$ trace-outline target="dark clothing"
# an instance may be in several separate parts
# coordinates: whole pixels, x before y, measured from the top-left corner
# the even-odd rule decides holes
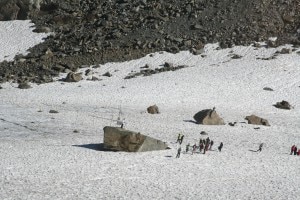
[[[223,143],[221,142],[218,148],[218,149],[220,153],[223,146]]]
[[[261,152],[262,150],[263,144],[262,142],[259,146],[259,149],[257,151]]]
[[[180,143],[181,138],[181,134],[178,134],[177,143]]]
[[[204,144],[202,142],[199,147],[200,148],[200,152],[202,152],[203,147],[204,149]]]
[[[178,143],[182,144],[184,136],[183,134],[180,139],[180,142]]]
[[[210,143],[210,149],[209,147],[210,151],[214,143],[212,139]]]
[[[297,147],[295,145],[294,151],[294,155],[297,155]]]
[[[204,155],[208,149],[209,145],[209,143],[206,143],[204,149]]]
[[[291,152],[290,154],[291,156],[294,152],[295,145],[294,144],[291,148]]]
[[[188,152],[190,144],[189,144],[187,145],[186,146],[186,152]]]
[[[178,150],[176,157],[177,158],[181,157],[180,156],[181,151],[181,147],[179,147]]]

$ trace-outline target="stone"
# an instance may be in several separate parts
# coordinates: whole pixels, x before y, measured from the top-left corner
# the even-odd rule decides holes
[[[282,54],[288,54],[292,53],[292,49],[286,48],[282,48],[280,52]]]
[[[200,134],[203,135],[208,135],[208,133],[204,131],[201,131]]]
[[[113,75],[109,72],[107,72],[102,75],[104,76],[111,77]]]
[[[78,82],[82,80],[82,76],[81,73],[77,73],[72,72],[68,73],[67,77],[63,80],[66,82]]]
[[[290,110],[292,107],[289,102],[282,100],[284,101],[278,102],[274,105],[276,108]]]
[[[30,84],[27,82],[22,82],[24,83],[20,83],[18,86],[19,89],[27,89],[31,88]]]
[[[154,138],[141,134],[142,133],[132,131],[117,127],[115,127],[107,126],[103,128],[104,132],[104,148],[110,150],[115,151],[136,152],[154,151],[159,150],[164,150],[168,148],[167,144],[166,143]]]
[[[48,112],[54,114],[59,113],[59,112],[55,110],[51,110]]]
[[[270,126],[269,122],[265,119],[259,117],[255,115],[249,115],[251,116],[246,116],[246,118],[244,118],[248,121],[248,125],[249,124],[259,125]]]
[[[147,112],[151,114],[159,114],[159,112],[160,114],[159,109],[157,105],[154,105],[150,106],[147,108]]]
[[[217,113],[214,109],[204,109],[206,110],[199,111],[199,112],[195,114],[193,118],[194,118],[197,124],[208,125],[225,125],[224,121]]]
[[[270,91],[274,91],[272,88],[268,87],[264,87],[263,90]]]

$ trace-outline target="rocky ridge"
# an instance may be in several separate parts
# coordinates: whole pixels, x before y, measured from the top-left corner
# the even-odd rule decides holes
[[[54,0],[33,1],[25,0],[0,1],[0,7],[12,10],[7,14],[0,10],[0,20],[30,19],[37,25],[36,32],[52,32],[45,42],[32,48],[27,56],[17,55],[14,62],[1,62],[0,67],[0,82],[10,81],[21,82],[29,81],[39,83],[52,82],[52,77],[66,71],[75,71],[83,65],[90,65],[115,61],[123,61],[141,57],[149,53],[159,51],[166,51],[174,53],[184,50],[189,50],[194,54],[201,54],[204,44],[219,42],[222,49],[236,45],[247,45],[259,41],[266,41],[269,37],[278,36],[277,42],[270,43],[269,46],[275,46],[286,43],[291,43],[296,46],[300,45],[300,4],[298,0],[187,0],[180,1],[170,0],[112,0],[108,1],[100,0],[68,0],[64,1]]]

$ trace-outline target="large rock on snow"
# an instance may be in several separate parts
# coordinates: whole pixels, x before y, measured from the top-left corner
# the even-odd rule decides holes
[[[270,126],[269,122],[268,121],[268,120],[261,118],[255,115],[250,115],[252,116],[246,116],[246,118],[245,118],[248,122],[248,124],[262,125],[266,126]]]
[[[153,106],[149,106],[147,109],[147,112],[151,114],[159,114],[159,109],[157,105],[151,105]]]
[[[282,100],[284,101],[278,102],[274,105],[276,108],[277,108],[290,110],[292,107],[289,102]]]
[[[143,135],[143,134],[116,127],[105,126],[103,130],[104,130],[104,148],[112,150],[131,152],[143,152],[147,151],[164,150],[168,148],[167,144],[166,143],[156,139]]]
[[[197,124],[210,125],[225,125],[224,121],[217,113],[214,109],[206,109],[199,112],[194,115],[194,118]]]
[[[78,81],[82,80],[82,74],[80,73],[69,72],[64,80],[66,82],[80,82]]]

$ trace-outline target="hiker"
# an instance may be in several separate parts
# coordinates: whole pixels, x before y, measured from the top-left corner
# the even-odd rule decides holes
[[[294,151],[295,145],[294,144],[291,148],[290,156],[291,155],[295,152]]]
[[[206,140],[204,147],[204,155],[208,149],[209,145],[210,145],[210,141],[209,136]]]
[[[210,144],[210,140],[208,136],[206,139],[206,142],[204,142]]]
[[[177,153],[176,158],[179,158],[180,157],[181,149],[181,145],[178,149]]]
[[[180,144],[182,144],[184,136],[183,134],[180,139]]]
[[[196,147],[197,149],[196,142],[193,146],[192,154],[194,154],[196,151]]]
[[[180,132],[178,135],[177,142],[175,143],[180,143],[181,136]]]
[[[202,139],[200,137],[199,144],[199,148],[202,143]]]
[[[200,151],[201,153],[204,147],[204,143],[202,142],[199,147]]]
[[[209,151],[210,150],[211,150],[214,143],[213,140],[211,140],[210,145]]]
[[[261,152],[262,150],[263,144],[262,142],[259,146],[259,150],[258,148],[257,153],[258,151]]]
[[[294,155],[297,155],[297,146],[295,146],[294,149]]]
[[[207,151],[210,144],[210,140],[208,136],[205,143],[206,151]]]
[[[210,118],[212,114],[215,110],[215,107],[214,106],[212,110],[210,110],[209,115]]]
[[[186,152],[190,151],[189,150],[190,144],[189,142],[186,146]]]
[[[125,117],[122,121],[121,126],[121,128],[123,128],[125,124]]]
[[[218,147],[219,152],[221,152],[222,146],[223,148],[223,144],[222,141]]]

